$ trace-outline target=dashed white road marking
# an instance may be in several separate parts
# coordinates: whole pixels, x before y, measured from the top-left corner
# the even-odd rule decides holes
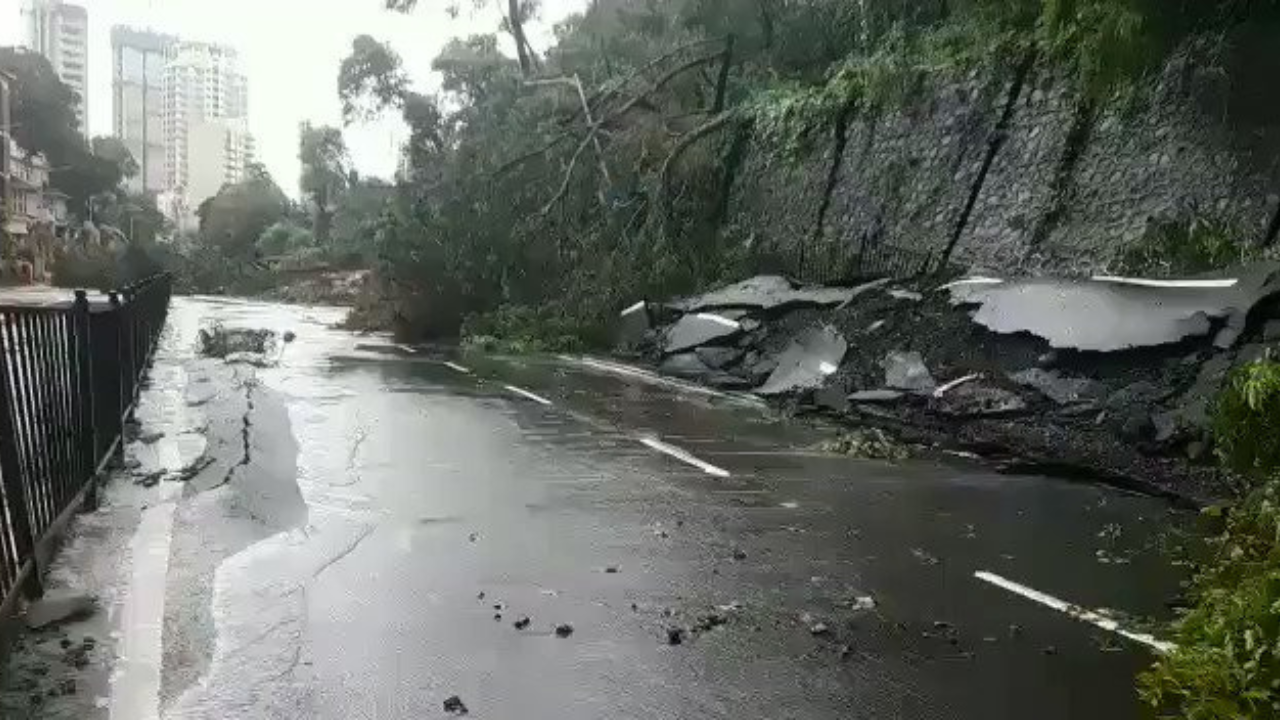
[[[576,357],[560,354],[559,359],[566,362],[580,365],[599,371],[621,376],[635,378],[654,385],[670,388],[678,391],[697,394],[715,398],[730,400],[758,407],[766,406],[764,401],[757,397],[741,393],[726,393],[692,383],[664,377],[653,372],[624,364],[587,357]]]
[[[459,364],[449,361],[443,361],[443,365],[460,373],[465,374],[471,374],[471,370]]]
[[[509,391],[539,403],[545,406],[551,406],[552,402],[549,400],[519,387],[507,384],[503,386]]]
[[[1150,634],[1131,631],[1124,628],[1116,621],[1099,613],[1071,604],[1052,596],[986,571],[976,571],[974,577],[1090,624],[1147,646],[1162,654],[1170,652],[1176,648],[1174,644],[1158,640]]]
[[[730,473],[726,470],[706,462],[696,457],[682,449],[654,438],[645,436],[638,438],[641,443],[653,449],[668,455],[700,469],[707,474],[718,477],[730,477]]]

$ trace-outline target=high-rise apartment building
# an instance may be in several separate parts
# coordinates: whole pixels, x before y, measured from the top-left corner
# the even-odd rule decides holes
[[[86,10],[82,6],[55,0],[27,0],[24,11],[27,27],[27,42],[30,48],[48,59],[59,76],[79,97],[76,113],[79,130],[88,137],[88,26]]]
[[[118,26],[112,29],[111,38],[113,62],[113,132],[129,149],[140,168],[139,174],[129,180],[131,190],[160,193],[169,188],[166,155],[166,94],[165,71],[169,48],[178,41],[170,36]]]
[[[165,75],[166,146],[169,187],[184,194],[189,207],[197,207],[205,199],[217,193],[223,183],[238,181],[242,177],[245,164],[252,159],[253,144],[247,130],[247,82],[240,69],[238,55],[234,49],[214,44],[180,41],[169,47]]]

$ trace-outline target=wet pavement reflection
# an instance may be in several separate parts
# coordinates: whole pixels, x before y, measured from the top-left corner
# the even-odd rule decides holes
[[[1043,478],[1002,476],[973,465],[918,461],[891,464],[829,456],[813,449],[832,429],[783,418],[758,403],[674,389],[558,357],[504,358],[396,349],[386,340],[333,330],[341,311],[179,297],[149,393],[181,391],[182,418],[144,417],[144,425],[200,427],[206,447],[180,454],[207,453],[213,463],[184,485],[160,484],[171,505],[158,684],[116,685],[112,704],[151,699],[164,718],[418,718],[442,715],[442,701],[457,694],[476,717],[637,718],[1126,718],[1139,712],[1131,676],[1151,660],[1150,651],[973,578],[984,569],[1083,605],[1161,616],[1181,577],[1160,556],[1180,520],[1161,501]],[[193,356],[194,328],[214,318],[228,325],[296,332],[275,367],[256,369]],[[724,475],[655,449],[645,439],[673,446]],[[574,632],[559,638],[553,628],[567,622]]]

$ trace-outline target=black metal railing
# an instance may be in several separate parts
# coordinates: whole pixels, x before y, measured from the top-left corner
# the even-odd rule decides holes
[[[41,592],[40,576],[56,537],[74,512],[95,490],[94,478],[123,441],[122,434],[166,318],[171,291],[171,278],[161,275],[108,294],[104,300],[91,303],[85,291],[76,291],[74,301],[42,306],[0,305],[0,618],[21,595],[38,596]]]

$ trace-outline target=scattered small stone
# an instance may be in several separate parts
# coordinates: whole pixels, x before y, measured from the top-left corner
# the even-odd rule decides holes
[[[501,611],[505,609],[505,605],[501,602],[497,602],[492,605],[493,609],[497,611]]]
[[[632,602],[630,606],[632,611],[638,611],[638,607],[637,603]]]
[[[501,621],[503,617],[501,613],[494,613],[493,618],[496,621]]]
[[[676,520],[676,526],[679,527],[683,527],[684,525],[684,520],[680,519]]]
[[[479,600],[484,600],[486,596],[486,594],[484,591],[480,591],[477,596],[478,601]]]
[[[282,334],[282,340],[286,343],[292,343],[296,338],[296,334],[290,330],[286,331]]]
[[[1057,655],[1058,651],[1056,646],[1050,645],[1043,648],[1043,653],[1046,655]]]
[[[819,636],[828,634],[830,631],[829,627],[824,622],[818,622],[810,626],[809,630],[812,635]]]
[[[839,649],[839,657],[841,660],[845,660],[849,658],[852,654],[852,648],[847,644],[845,645],[841,645]]]
[[[73,642],[68,638],[62,638],[59,643],[61,648],[68,649],[72,646]]]
[[[669,617],[673,615],[672,609],[668,608],[664,608],[662,611],[662,615],[665,617]]]
[[[530,625],[531,621],[529,617],[525,616],[520,616],[513,624],[516,629],[521,630],[525,629]]]
[[[555,632],[556,636],[562,638],[566,638],[572,635],[574,631],[573,626],[567,623],[556,625]]]
[[[603,570],[607,574],[616,574],[619,572],[619,568],[616,566],[608,566]]]
[[[443,704],[443,708],[446,713],[458,715],[464,715],[468,714],[468,709],[461,699],[455,695],[444,700]]]
[[[1008,633],[1010,637],[1020,637],[1023,633],[1023,629],[1020,625],[1016,624],[1010,624],[1008,628]]]
[[[469,541],[473,543],[477,541],[478,537],[478,533],[474,532],[473,532],[469,534]]]
[[[920,562],[926,565],[936,565],[939,561],[937,557],[932,555],[921,548],[913,548],[911,551],[912,555]]]
[[[673,646],[680,645],[683,643],[685,635],[685,629],[678,627],[669,627],[666,632],[667,644]]]
[[[57,686],[58,694],[66,696],[76,694],[76,682],[74,678],[67,678],[60,681]]]
[[[697,631],[704,632],[709,631],[728,622],[727,616],[718,612],[711,612],[705,614],[699,615],[694,627]]]
[[[734,548],[732,552],[732,556],[734,560],[745,560],[747,556],[746,552],[740,548]]]
[[[938,620],[933,622],[933,627],[938,630],[947,630],[953,627],[950,622]]]

